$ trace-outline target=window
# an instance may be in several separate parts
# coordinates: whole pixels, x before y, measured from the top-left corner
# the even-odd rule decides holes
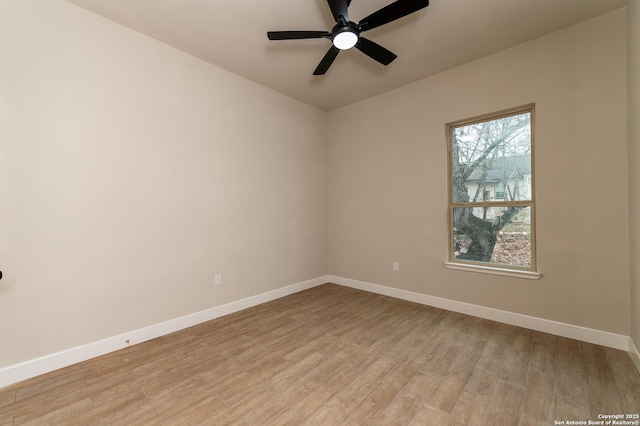
[[[534,105],[522,107],[468,120],[447,124],[449,168],[449,261],[447,265],[471,266],[497,270],[510,269],[516,276],[518,271],[535,272],[535,221],[533,149],[534,145]]]

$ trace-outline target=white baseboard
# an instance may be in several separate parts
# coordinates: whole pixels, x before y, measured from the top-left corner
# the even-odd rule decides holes
[[[600,345],[629,352],[630,340],[628,336],[583,327],[525,315],[486,307],[409,291],[336,276],[329,276],[330,282],[344,286],[405,300],[469,315],[483,318],[564,337]]]
[[[631,358],[639,372],[640,372],[640,351],[635,343],[632,338],[629,338],[629,349],[628,351]]]
[[[164,322],[98,341],[72,348],[0,369],[0,389],[9,385],[52,371],[124,348],[128,346],[140,343],[239,311],[327,283],[329,279],[328,275],[316,278],[257,295],[208,309]]]

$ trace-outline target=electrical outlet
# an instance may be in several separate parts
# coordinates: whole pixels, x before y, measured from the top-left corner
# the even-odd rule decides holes
[[[399,262],[393,262],[392,266],[392,270],[395,271],[399,271]]]
[[[214,279],[215,285],[221,285],[222,283],[222,278],[221,274],[216,274]]]

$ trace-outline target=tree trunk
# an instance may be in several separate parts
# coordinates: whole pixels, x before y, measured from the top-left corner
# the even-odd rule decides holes
[[[460,208],[454,209],[454,228],[466,235],[472,241],[466,253],[462,253],[457,256],[457,259],[486,262],[490,262],[496,244],[499,231],[506,225],[511,222],[512,218],[523,208],[520,207],[509,207],[498,220],[492,222],[484,220],[473,215],[472,208]]]
[[[494,247],[497,241],[497,231],[494,230],[492,224],[473,215],[471,208],[460,208],[454,210],[454,225],[456,229],[466,235],[472,241],[466,253],[462,253],[457,256],[458,259],[489,262],[492,256]]]

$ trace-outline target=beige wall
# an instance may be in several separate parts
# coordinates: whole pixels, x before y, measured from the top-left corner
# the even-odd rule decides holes
[[[4,0],[0,2],[0,267],[6,276],[0,283],[0,367],[59,351],[327,274],[326,251],[324,113],[236,76],[60,0]],[[215,273],[223,274],[223,284],[217,287],[212,284]]]
[[[628,44],[628,112],[629,164],[629,181],[630,187],[629,196],[630,210],[629,208],[631,251],[631,335],[636,345],[640,347],[640,201],[640,118],[640,67],[640,0],[628,0],[627,4]]]
[[[627,178],[626,95],[626,16],[623,8],[615,12],[329,113],[327,129],[329,256],[330,274],[606,331],[628,335],[630,323]],[[445,123],[524,104],[536,102],[536,143],[538,262],[543,278],[536,281],[444,269],[447,243]],[[400,272],[392,272],[392,261],[400,262]]]

